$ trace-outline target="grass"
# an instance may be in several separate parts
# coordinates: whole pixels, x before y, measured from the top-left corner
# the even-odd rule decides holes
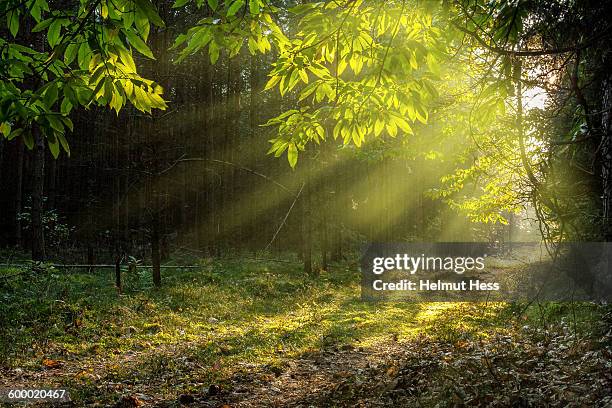
[[[424,335],[450,342],[533,326],[545,327],[569,320],[575,333],[591,331],[600,317],[601,309],[587,303],[534,305],[525,309],[522,305],[499,303],[485,305],[472,303],[367,303],[360,300],[359,275],[356,265],[339,263],[316,279],[305,277],[298,263],[231,259],[200,259],[201,269],[163,270],[163,288],[153,289],[148,270],[140,270],[135,276],[125,276],[126,287],[122,295],[116,291],[111,271],[61,271],[50,268],[35,268],[22,271],[15,268],[0,270],[0,276],[18,275],[0,279],[0,365],[7,372],[17,369],[33,373],[54,373],[42,377],[43,385],[62,385],[70,388],[72,399],[81,403],[112,402],[125,387],[155,387],[157,396],[173,399],[180,393],[197,391],[213,383],[221,383],[236,373],[251,367],[266,367],[273,372],[280,370],[292,359],[309,352],[350,344],[355,347],[369,347],[391,338],[402,340]],[[53,370],[43,367],[43,359],[59,361],[63,366]]]

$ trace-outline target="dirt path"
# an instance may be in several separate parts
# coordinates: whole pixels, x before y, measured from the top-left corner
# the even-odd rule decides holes
[[[405,349],[399,342],[389,341],[372,349],[355,348],[346,346],[306,354],[294,360],[290,360],[283,370],[251,367],[244,365],[225,387],[229,389],[211,387],[208,393],[194,396],[193,406],[204,407],[219,407],[225,405],[232,407],[312,407],[349,404],[355,406],[355,391],[368,388],[384,390],[385,385],[393,383],[392,376],[397,373],[398,364],[393,362],[404,354]],[[390,376],[383,377],[374,383],[371,377],[379,372],[389,372]],[[370,401],[367,406],[378,406]],[[186,403],[191,400],[184,397]]]
[[[610,339],[607,335],[598,342],[576,341],[567,335],[558,332],[541,341],[533,342],[522,336],[498,335],[486,340],[465,340],[452,343],[436,341],[423,337],[404,342],[390,340],[368,349],[355,349],[349,346],[310,353],[288,362],[283,370],[269,370],[245,366],[221,389],[211,388],[208,393],[191,396],[182,396],[190,406],[201,407],[376,407],[399,406],[405,407],[424,406],[498,406],[605,407],[612,406],[612,355],[609,348]],[[161,404],[157,406],[177,406]]]

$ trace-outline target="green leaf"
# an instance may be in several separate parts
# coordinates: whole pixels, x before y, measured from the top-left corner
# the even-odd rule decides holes
[[[149,20],[149,21],[159,27],[166,27],[163,21],[159,15],[154,5],[148,0],[135,0],[137,5],[144,13]]]
[[[319,85],[317,82],[312,83],[301,90],[299,98],[299,102],[307,98],[311,95],[318,89]]]
[[[288,150],[287,155],[288,161],[292,169],[296,167],[298,156],[298,151],[296,146],[293,142],[288,145]]]
[[[136,72],[137,71],[135,63],[132,56],[131,52],[123,47],[118,47],[119,54],[124,65],[129,68],[132,72]]]
[[[83,42],[80,46],[79,48],[77,57],[79,66],[82,70],[87,70],[92,57],[92,52],[87,42]]]
[[[136,13],[131,13],[134,14],[134,19],[135,27],[136,31],[145,42],[147,42],[150,31],[150,20],[146,15],[144,11],[138,8]]]
[[[70,155],[70,150],[69,145],[65,137],[64,133],[59,133],[56,135],[63,149],[67,154],[69,157]]]
[[[183,34],[181,34],[177,36],[174,43],[170,49],[175,49],[177,48],[184,43],[187,39],[187,35]]]
[[[417,105],[416,110],[416,117],[421,123],[426,124],[427,124],[428,118],[428,113],[424,106],[420,105]]]
[[[374,132],[375,136],[380,136],[384,128],[384,121],[377,118],[374,125]]]
[[[250,36],[248,39],[248,48],[251,55],[255,55],[260,48],[257,41],[254,37]]]
[[[54,82],[49,85],[46,89],[44,93],[43,100],[46,106],[50,108],[57,100],[58,98],[58,91],[57,84]]]
[[[337,122],[333,130],[333,138],[336,139],[341,135],[343,131],[343,128],[344,122],[341,120]]]
[[[60,19],[55,19],[51,24],[47,32],[47,40],[50,46],[53,47],[57,44],[60,38],[62,24]]]
[[[207,0],[207,2],[211,10],[216,11],[216,10],[218,6],[218,0]]]
[[[35,26],[34,27],[32,30],[33,33],[39,32],[44,30],[52,24],[55,19],[54,18],[50,18],[42,21]]]
[[[266,84],[264,90],[268,90],[272,88],[277,84],[278,84],[281,78],[280,76],[275,75],[271,77]]]
[[[309,84],[307,83],[309,82],[308,75],[305,70],[301,69],[298,72],[300,77],[305,84]]]
[[[47,137],[49,149],[54,158],[57,159],[59,155],[59,146],[60,148],[59,141],[55,138],[51,138]]]
[[[412,102],[413,101],[408,101],[408,102],[406,105],[407,110],[409,119],[413,122],[416,120],[416,111]]]
[[[26,147],[30,150],[32,150],[34,145],[34,142],[33,137],[30,131],[25,131],[21,134],[23,135],[23,140]]]
[[[77,43],[70,43],[66,48],[66,50],[64,54],[64,61],[66,65],[70,65],[75,59],[77,55],[79,48],[79,44]]]
[[[6,122],[2,122],[0,125],[0,131],[4,136],[8,138],[9,134],[11,133],[11,126],[10,124]]]
[[[126,36],[130,43],[139,53],[152,59],[156,59],[150,49],[146,44],[137,34],[130,30],[125,30]]]
[[[61,120],[56,117],[55,115],[51,114],[52,115],[47,115],[46,118],[53,129],[59,132],[63,132],[64,130],[64,126]]]
[[[20,128],[18,129],[14,129],[7,138],[9,141],[14,139],[20,135],[22,134],[23,130],[24,129]]]
[[[135,14],[135,13],[128,12],[126,13],[122,13],[123,27],[125,29],[130,28],[134,22]]]
[[[30,8],[30,13],[37,23],[41,21],[41,17],[42,7],[40,7],[47,4],[43,1],[36,1],[32,0],[30,5],[27,6]]]
[[[352,129],[352,139],[354,144],[358,147],[360,147],[362,143],[362,138],[360,133],[359,128],[356,124]]]
[[[210,43],[209,48],[209,49],[210,60],[213,65],[218,61],[220,51],[219,46],[213,39]]]
[[[260,9],[259,0],[249,0],[249,10],[252,15],[257,15],[260,13]]]
[[[11,33],[14,38],[17,34],[19,29],[19,12],[16,10],[11,10],[7,15],[7,24]]]
[[[300,78],[299,71],[300,73],[300,69],[296,68],[294,68],[289,78],[288,89],[289,91],[293,89],[298,82]]]
[[[396,122],[390,121],[386,126],[386,128],[388,132],[391,137],[396,137],[397,135],[397,130],[398,132],[397,125],[394,123]]]
[[[190,1],[191,0],[176,0],[172,8],[178,8],[182,7]]]
[[[245,4],[245,0],[235,0],[228,9],[226,15],[227,17],[231,17],[235,15],[244,5]]]
[[[61,105],[60,110],[62,113],[63,114],[68,114],[72,111],[73,105],[70,99],[71,98],[65,97],[62,102]]]
[[[414,134],[413,130],[412,129],[408,123],[404,118],[398,116],[394,116],[393,119],[394,123],[403,131],[406,133],[410,134]]]
[[[61,117],[60,117],[62,122],[64,123],[64,127],[65,125],[71,132],[74,131],[74,127],[73,123],[70,118],[63,116]]]

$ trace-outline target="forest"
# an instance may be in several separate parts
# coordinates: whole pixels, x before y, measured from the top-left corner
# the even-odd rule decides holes
[[[612,402],[612,60],[612,3],[604,0],[111,0],[0,0],[0,405],[145,407],[463,407],[609,406]],[[411,250],[425,262],[432,247],[441,259],[463,260],[457,279],[484,278],[516,283],[518,297],[478,298],[455,296],[412,300],[369,297],[368,261]],[[570,278],[586,296],[544,297],[535,287],[542,273]],[[469,265],[483,265],[485,275],[465,272],[466,250],[488,252]],[[421,278],[433,276],[415,263],[412,273]]]

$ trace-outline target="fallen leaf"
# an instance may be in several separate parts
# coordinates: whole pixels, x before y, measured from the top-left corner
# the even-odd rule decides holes
[[[59,368],[64,364],[60,361],[51,359],[46,359],[45,357],[42,362],[45,367],[52,369]]]
[[[138,399],[137,397],[133,396],[129,395],[131,396],[124,396],[119,400],[115,406],[115,408],[131,408],[138,407],[143,405],[143,402]]]
[[[394,377],[398,374],[399,370],[399,367],[395,365],[391,365],[386,371],[386,375],[389,377]]]

